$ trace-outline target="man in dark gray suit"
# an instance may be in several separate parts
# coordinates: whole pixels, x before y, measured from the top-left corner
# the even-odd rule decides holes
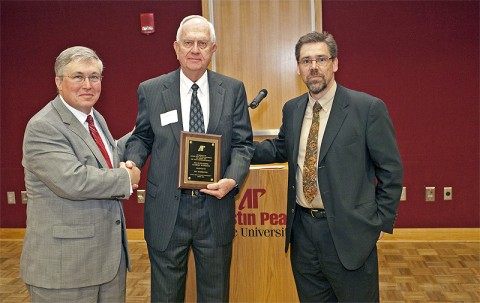
[[[201,16],[188,16],[180,24],[174,44],[174,48],[181,67],[175,71],[141,83],[138,89],[138,114],[135,130],[127,143],[126,158],[140,167],[144,166],[148,156],[151,155],[147,181],[144,226],[151,267],[151,302],[178,302],[184,300],[189,248],[192,249],[195,260],[198,302],[227,302],[229,295],[229,279],[234,229],[235,195],[247,176],[253,150],[252,133],[245,90],[243,82],[206,70],[217,47],[213,25]],[[180,131],[192,131],[190,113],[194,106],[194,93],[199,99],[203,123],[198,123],[210,134],[221,135],[221,156],[220,180],[199,191],[178,188]]]
[[[57,58],[55,64],[55,81],[59,95],[28,121],[24,137],[22,163],[25,170],[25,180],[28,198],[27,213],[27,226],[20,263],[20,274],[28,289],[33,302],[125,302],[126,272],[128,265],[128,254],[124,214],[120,199],[127,199],[140,180],[139,168],[126,169],[124,162],[118,169],[122,142],[117,143],[113,138],[102,115],[93,108],[100,96],[103,65],[96,53],[89,48],[77,46],[66,49]]]
[[[392,123],[384,103],[375,97],[348,89],[335,82],[334,74],[338,69],[337,44],[329,33],[312,32],[301,37],[295,47],[298,73],[308,88],[308,93],[288,101],[283,108],[283,121],[277,138],[255,143],[255,151],[252,163],[288,162],[289,175],[288,180],[287,227],[285,252],[291,244],[291,262],[300,302],[379,302],[378,265],[376,243],[385,231],[392,234],[402,187],[403,171]]]

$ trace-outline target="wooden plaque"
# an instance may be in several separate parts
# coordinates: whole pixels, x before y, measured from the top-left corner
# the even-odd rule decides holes
[[[221,148],[221,135],[217,135],[200,133],[195,133],[182,131],[180,138],[179,168],[178,187],[188,189],[201,189],[206,188],[208,184],[218,182],[220,178],[221,158],[220,154]]]

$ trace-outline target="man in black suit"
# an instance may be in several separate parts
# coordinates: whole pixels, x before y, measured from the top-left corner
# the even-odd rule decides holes
[[[253,154],[253,139],[245,90],[243,82],[206,70],[217,47],[213,25],[201,16],[188,16],[180,24],[174,44],[174,48],[181,67],[173,72],[142,82],[138,89],[138,115],[134,132],[128,142],[125,159],[132,161],[141,168],[151,153],[151,158],[147,181],[144,228],[151,264],[151,302],[184,302],[188,253],[192,249],[195,260],[198,302],[227,302],[229,295],[229,279],[234,229],[235,195],[248,174],[250,161]],[[208,188],[199,191],[178,188],[180,131],[192,131],[190,113],[195,107],[194,94],[201,105],[197,112],[201,112],[200,125],[210,134],[221,135],[221,178],[217,183],[208,184]]]
[[[300,302],[379,302],[378,261],[376,243],[385,231],[392,234],[402,187],[403,170],[392,123],[384,103],[378,98],[345,88],[335,82],[334,74],[338,69],[337,44],[329,33],[312,32],[301,37],[295,47],[298,73],[308,88],[308,92],[287,102],[283,109],[283,121],[277,138],[255,143],[255,151],[252,163],[288,162],[289,173],[288,182],[287,230],[285,251],[291,243],[291,262]]]

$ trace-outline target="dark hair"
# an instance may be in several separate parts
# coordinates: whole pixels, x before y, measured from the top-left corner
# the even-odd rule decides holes
[[[300,59],[299,57],[301,48],[304,44],[320,42],[324,42],[326,43],[332,58],[337,58],[337,45],[332,35],[325,31],[321,33],[317,32],[311,32],[306,34],[299,38],[298,42],[296,43],[295,50],[295,56],[298,63]]]

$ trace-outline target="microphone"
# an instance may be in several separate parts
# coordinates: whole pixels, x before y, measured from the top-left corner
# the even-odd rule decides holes
[[[266,89],[261,89],[258,94],[253,100],[250,104],[249,107],[253,109],[257,108],[261,101],[267,96],[268,92]]]

